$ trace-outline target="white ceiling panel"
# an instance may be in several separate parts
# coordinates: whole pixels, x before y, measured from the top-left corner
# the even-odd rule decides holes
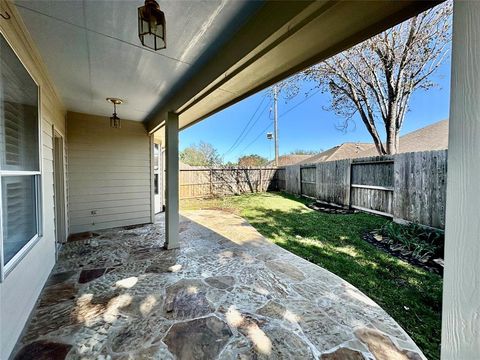
[[[20,1],[15,1],[15,4],[25,6],[31,9],[36,11],[41,12],[51,17],[58,18],[63,20],[80,26],[84,26],[83,5],[82,1],[74,1],[62,0],[56,1],[40,0],[26,1],[22,0]]]
[[[68,27],[59,22],[49,22],[48,29],[32,33],[36,43],[40,49],[48,47],[49,51],[57,55],[50,58],[48,53],[41,51],[41,55],[46,60],[50,74],[54,75],[54,72],[61,74],[68,74],[68,76],[54,76],[55,83],[59,89],[62,89],[62,96],[77,97],[90,97],[90,87],[88,73],[88,55],[86,46],[83,45],[86,39],[85,31],[75,27]],[[22,15],[24,22],[33,28],[42,28],[45,24],[45,19],[37,16],[33,13],[26,13]],[[69,83],[76,83],[76,94],[72,94],[72,89]],[[62,57],[62,61],[58,61],[58,57]]]
[[[46,0],[16,0],[16,4],[40,52],[68,110],[108,116],[112,113],[112,106],[105,101],[105,97],[119,97],[126,101],[118,109],[119,116],[125,119],[144,120],[149,113],[162,99],[171,95],[179,84],[183,84],[236,30],[258,7],[261,3],[232,0],[186,1],[159,1],[161,9],[165,12],[167,25],[167,49],[155,52],[141,46],[137,32],[137,9],[144,1],[66,0],[62,1]]]

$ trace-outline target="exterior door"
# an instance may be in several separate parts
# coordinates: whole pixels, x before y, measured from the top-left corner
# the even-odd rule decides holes
[[[154,198],[155,214],[159,213],[163,211],[163,200],[164,196],[163,187],[164,180],[163,179],[163,157],[161,145],[156,143],[154,145]]]

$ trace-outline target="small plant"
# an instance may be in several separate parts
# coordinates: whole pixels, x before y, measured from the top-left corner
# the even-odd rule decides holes
[[[402,225],[390,222],[383,226],[381,232],[383,236],[387,237],[387,242],[393,250],[397,250],[410,253],[417,259],[424,262],[435,256],[443,257],[443,234],[441,231],[427,228],[417,224]]]

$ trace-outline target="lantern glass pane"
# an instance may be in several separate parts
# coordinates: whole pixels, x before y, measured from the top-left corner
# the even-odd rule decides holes
[[[163,26],[160,22],[158,25],[157,23],[157,28],[155,34],[160,37],[163,37],[164,35]]]
[[[142,24],[142,11],[141,9],[143,8],[139,8],[138,11],[138,32],[139,36],[143,33]]]
[[[157,49],[160,49],[165,48],[165,42],[162,38],[158,37],[157,38]]]
[[[152,49],[155,49],[155,36],[151,34],[147,34],[143,36],[143,44],[148,47]]]
[[[149,23],[143,19],[142,18],[142,23],[141,21],[142,27],[142,34],[148,34],[149,32]]]

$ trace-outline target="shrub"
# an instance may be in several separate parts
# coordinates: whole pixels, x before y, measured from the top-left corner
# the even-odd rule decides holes
[[[426,261],[431,257],[443,257],[444,236],[442,231],[425,227],[417,224],[412,223],[408,225],[401,225],[393,222],[389,222],[384,225],[381,232],[383,236],[387,237],[392,249],[411,252],[412,256],[422,261]]]

